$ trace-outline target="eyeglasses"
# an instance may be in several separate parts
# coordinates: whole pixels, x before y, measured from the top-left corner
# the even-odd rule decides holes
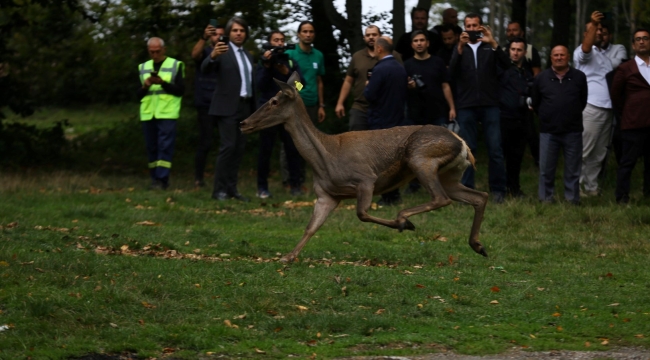
[[[643,41],[641,40],[646,41],[650,41],[650,37],[646,36],[642,36],[644,37],[637,37],[633,39],[637,42]]]

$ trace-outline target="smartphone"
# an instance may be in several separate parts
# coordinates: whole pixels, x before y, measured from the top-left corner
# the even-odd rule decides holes
[[[603,12],[603,21],[612,21],[614,16],[612,12]]]
[[[210,19],[209,24],[214,27],[217,27],[218,26],[218,22],[217,19]]]
[[[474,42],[483,37],[483,33],[479,31],[466,31],[468,34],[471,42]]]
[[[158,76],[158,71],[151,71],[150,76]]]
[[[221,42],[227,44],[229,43],[229,36],[228,36],[223,35],[219,37],[219,42]]]

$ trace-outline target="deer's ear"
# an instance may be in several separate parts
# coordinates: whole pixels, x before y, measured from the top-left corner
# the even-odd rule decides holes
[[[292,85],[296,83],[294,82],[300,82],[300,77],[297,71],[294,71],[291,75],[289,79],[287,80],[287,84]]]
[[[274,79],[274,80],[279,87],[283,94],[284,95],[292,99],[296,97],[297,91],[294,83],[287,83]]]

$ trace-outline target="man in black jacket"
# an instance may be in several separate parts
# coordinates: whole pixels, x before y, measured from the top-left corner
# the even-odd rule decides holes
[[[523,64],[526,54],[526,41],[521,38],[515,38],[510,41],[508,50],[512,64],[508,69],[501,74],[500,102],[502,146],[505,159],[507,179],[507,189],[509,194],[514,197],[525,197],[520,187],[519,176],[526,143],[527,123],[527,118],[529,111],[527,101],[529,97],[529,85],[533,80],[533,74]]]
[[[549,203],[554,202],[554,186],[555,174],[560,151],[563,150],[564,164],[564,177],[565,199],[578,206],[580,202],[579,178],[581,173],[582,159],[582,136],[583,126],[582,113],[587,103],[588,88],[585,74],[579,70],[569,67],[569,53],[566,47],[560,45],[553,48],[551,54],[552,67],[541,72],[535,79],[532,91],[532,103],[534,110],[538,113],[540,122],[540,172],[538,196],[540,201]]]
[[[399,39],[395,47],[395,51],[401,55],[403,62],[414,56],[414,51],[411,45],[411,39],[413,31],[420,30],[426,32],[430,42],[429,43],[428,52],[431,54],[436,54],[442,45],[442,42],[439,34],[430,30],[427,30],[428,18],[428,9],[416,7],[411,10],[412,31],[404,34]]]
[[[489,159],[489,186],[495,203],[502,203],[506,192],[506,177],[503,153],[501,145],[499,99],[498,94],[499,90],[498,67],[505,69],[509,67],[510,61],[508,57],[498,45],[489,28],[483,26],[479,15],[471,13],[465,17],[465,31],[461,35],[459,43],[455,49],[450,62],[449,69],[456,86],[456,97],[457,119],[460,126],[460,135],[475,154],[477,149],[477,125],[481,121],[485,137]],[[468,167],[463,176],[462,184],[470,188],[474,188],[474,167]]]

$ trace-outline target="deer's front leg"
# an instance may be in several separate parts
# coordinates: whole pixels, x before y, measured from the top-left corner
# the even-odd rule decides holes
[[[283,256],[279,261],[286,263],[290,263],[294,261],[302,249],[310,239],[323,224],[331,211],[337,207],[340,201],[333,198],[317,185],[315,185],[315,191],[318,196],[311,219],[305,230],[301,240],[291,252]]]

